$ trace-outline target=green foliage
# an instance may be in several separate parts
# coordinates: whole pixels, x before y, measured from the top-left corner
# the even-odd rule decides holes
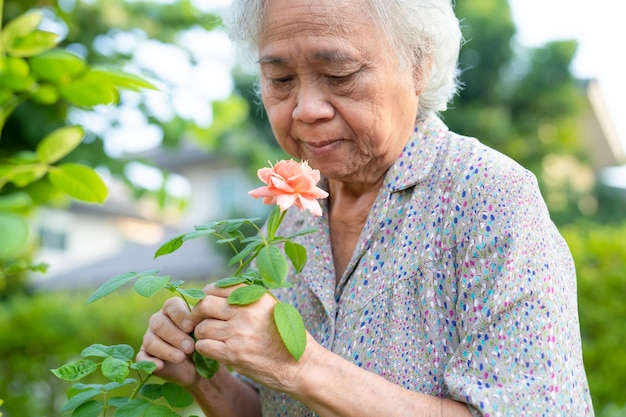
[[[31,102],[47,106],[54,106],[63,101],[82,107],[90,107],[117,103],[120,90],[154,89],[153,85],[137,76],[119,71],[91,68],[84,59],[57,46],[60,40],[57,34],[39,29],[44,15],[41,10],[33,10],[15,17],[0,29],[0,135],[9,118],[21,105]],[[61,163],[63,159],[79,147],[85,134],[81,126],[57,126],[42,137],[35,140],[34,151],[19,148],[12,152],[4,150],[0,155],[0,281],[0,293],[8,287],[7,280],[35,267],[28,260],[30,249],[27,245],[29,240],[29,214],[40,206],[54,202],[60,194],[88,203],[103,203],[108,193],[107,186],[94,169],[81,163]],[[0,1],[0,10],[4,9],[4,2]],[[0,140],[7,141],[6,134]]]
[[[134,362],[135,352],[131,346],[123,344],[108,346],[100,344],[93,344],[81,352],[81,357],[85,358],[94,357],[100,360],[82,359],[67,363],[59,368],[51,370],[54,375],[66,381],[77,381],[97,371],[99,365],[103,377],[110,381],[102,384],[74,384],[69,391],[69,400],[61,410],[63,412],[73,411],[73,414],[83,413],[97,417],[103,411],[110,407],[116,407],[116,415],[156,415],[156,410],[167,415],[179,416],[167,407],[155,406],[151,401],[164,398],[170,407],[175,408],[189,407],[193,402],[192,396],[182,388],[174,384],[166,383],[162,385],[152,384],[149,389],[143,389],[147,381],[156,368],[154,363],[145,361],[141,362]],[[108,401],[118,389],[132,384],[138,384],[134,391],[127,397],[116,396],[114,402]],[[131,369],[136,371],[139,380],[128,378]],[[145,399],[136,396],[144,393],[149,396]],[[100,396],[103,398],[97,401],[92,399]],[[140,409],[143,414],[138,414]]]
[[[595,410],[598,417],[609,417],[625,416],[626,404],[624,397],[624,375],[626,375],[626,347],[623,342],[626,338],[626,305],[623,301],[626,297],[626,222],[616,225],[602,225],[595,223],[580,221],[561,230],[571,249],[577,267],[579,310],[583,347],[583,356]]]
[[[162,305],[166,295],[146,299],[136,294],[124,291],[102,303],[84,306],[89,294],[72,292],[55,292],[30,296],[16,295],[0,303],[0,354],[0,391],[5,402],[3,408],[6,416],[61,416],[59,401],[65,398],[65,388],[49,370],[67,362],[80,360],[79,354],[85,347],[97,342],[110,346],[125,344],[139,347],[149,316]],[[116,389],[116,395],[125,396],[131,395],[131,385]],[[99,382],[93,374],[85,378],[87,384]]]
[[[291,355],[297,360],[301,357],[305,350],[306,346],[306,332],[303,320],[298,310],[293,306],[287,303],[279,302],[274,306],[274,320],[279,333]]]

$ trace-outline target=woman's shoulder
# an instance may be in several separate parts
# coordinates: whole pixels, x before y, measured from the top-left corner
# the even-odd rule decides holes
[[[484,144],[477,138],[447,130],[445,135],[437,137],[437,143],[429,143],[437,147],[437,156],[432,167],[432,176],[438,180],[449,178],[451,182],[455,178],[459,183],[480,188],[498,184],[508,184],[514,187],[525,185],[533,188],[537,188],[537,181],[534,174],[512,158],[495,149]]]

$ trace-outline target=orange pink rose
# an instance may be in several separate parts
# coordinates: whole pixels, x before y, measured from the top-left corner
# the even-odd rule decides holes
[[[316,186],[320,179],[319,170],[311,168],[306,161],[299,163],[293,160],[283,160],[278,162],[273,166],[262,168],[257,171],[258,178],[267,185],[251,190],[248,194],[254,198],[263,198],[263,204],[277,204],[282,212],[294,205],[302,211],[308,209],[313,215],[322,216],[321,207],[317,199],[328,197],[327,192]]]

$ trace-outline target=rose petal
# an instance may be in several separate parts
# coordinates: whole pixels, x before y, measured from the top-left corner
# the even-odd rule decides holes
[[[297,195],[295,194],[283,194],[276,196],[276,203],[280,208],[281,211],[284,211],[291,207],[297,199]]]
[[[301,196],[298,200],[300,206],[302,211],[303,210],[308,209],[311,213],[312,214],[319,217],[322,216],[322,211],[321,207],[319,203],[316,199],[310,199],[304,198]]]

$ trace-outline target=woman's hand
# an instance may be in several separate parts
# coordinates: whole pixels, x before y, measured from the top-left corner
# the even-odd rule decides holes
[[[302,361],[296,362],[286,349],[279,335],[273,320],[273,309],[276,302],[274,298],[267,294],[257,301],[247,306],[229,305],[226,298],[238,287],[220,288],[210,285],[204,289],[207,296],[193,308],[191,316],[195,324],[196,348],[201,354],[213,358],[264,385],[279,391],[288,391],[297,373]]]
[[[153,362],[158,366],[154,374],[184,387],[189,387],[197,383],[199,378],[190,356],[194,350],[194,341],[190,334],[195,328],[189,311],[183,300],[179,298],[171,298],[166,301],[161,310],[151,316],[149,323],[149,327],[144,336],[142,345],[137,356],[138,362],[143,360]]]

